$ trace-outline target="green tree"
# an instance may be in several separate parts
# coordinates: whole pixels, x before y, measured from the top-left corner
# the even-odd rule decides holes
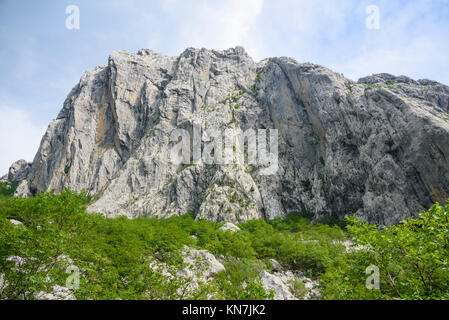
[[[437,203],[427,211],[420,213],[417,219],[412,218],[403,220],[401,224],[381,228],[354,217],[348,218],[348,229],[355,243],[364,248],[350,255],[346,263],[341,263],[338,268],[330,269],[324,277],[324,289],[328,297],[339,298],[358,298],[375,297],[385,299],[449,299],[449,206],[443,207]],[[362,271],[370,265],[376,265],[380,271],[380,290],[371,291],[363,288],[367,275]],[[358,289],[351,292],[351,288]],[[354,291],[358,296],[354,297]]]

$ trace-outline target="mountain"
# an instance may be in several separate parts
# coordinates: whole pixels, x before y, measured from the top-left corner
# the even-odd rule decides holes
[[[94,197],[88,211],[114,216],[123,215],[131,217],[145,215],[165,217],[193,211],[197,217],[217,221],[243,222],[250,219],[282,217],[291,212],[307,213],[317,218],[355,213],[373,224],[393,224],[449,197],[449,87],[430,80],[413,80],[407,77],[379,74],[363,78],[356,82],[321,66],[309,63],[299,63],[287,57],[266,59],[256,64],[241,46],[223,51],[188,48],[178,57],[170,57],[144,49],[135,54],[119,50],[110,54],[108,64],[87,70],[69,94],[57,118],[49,125],[33,162],[16,164],[13,174],[21,181],[15,195],[25,196],[46,190],[60,191],[67,188],[77,191],[85,190]],[[211,135],[212,129],[221,132],[222,141],[229,137],[229,128],[257,134],[258,140],[257,160],[261,160],[260,146],[268,134],[270,143],[267,161],[252,162],[251,141],[255,136],[250,134],[248,143],[237,139],[234,146],[224,151],[236,157],[230,164],[216,163],[220,153],[205,146],[219,141],[218,136]],[[173,151],[180,139],[172,140],[174,132],[187,133],[189,140],[182,139],[181,145],[193,153],[181,164]]]

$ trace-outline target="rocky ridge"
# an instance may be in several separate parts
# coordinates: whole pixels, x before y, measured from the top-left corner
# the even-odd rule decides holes
[[[50,124],[31,166],[25,162],[15,163],[7,178],[20,182],[15,195],[24,196],[46,190],[86,190],[94,199],[88,210],[110,216],[125,215],[131,217],[146,215],[164,217],[194,211],[199,218],[238,223],[249,219],[282,217],[291,212],[310,212],[316,218],[333,215],[340,217],[354,213],[373,223],[390,224],[411,216],[435,202],[444,202],[449,196],[449,88],[437,82],[383,74],[366,77],[354,82],[324,67],[283,57],[266,59],[256,64],[240,46],[224,51],[188,48],[178,57],[170,57],[144,49],[135,54],[123,51],[111,52],[108,64],[88,70],[69,94],[57,118]],[[184,129],[190,132],[195,124],[201,126],[203,142],[209,140],[206,129],[278,129],[278,169],[273,175],[260,175],[261,168],[241,161],[226,165],[208,164],[201,160],[187,164],[174,164],[169,151],[174,146],[169,135],[176,129]]]

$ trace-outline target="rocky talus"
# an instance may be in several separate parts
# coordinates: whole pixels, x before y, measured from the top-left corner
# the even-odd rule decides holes
[[[171,57],[141,49],[137,54],[121,51],[111,52],[108,64],[87,70],[65,100],[62,110],[48,128],[32,164],[16,163],[10,173],[11,178],[21,182],[15,194],[23,196],[46,190],[60,191],[65,188],[80,191],[84,189],[95,198],[88,210],[112,216],[123,215],[132,217],[144,215],[167,217],[193,211],[201,218],[219,221],[241,222],[249,219],[282,217],[291,212],[311,212],[316,218],[333,215],[340,217],[354,213],[373,223],[391,224],[449,198],[449,87],[430,80],[413,80],[407,77],[382,74],[365,77],[356,82],[321,66],[309,63],[299,63],[289,58],[269,58],[257,63],[240,46],[224,51],[188,48],[179,57]],[[180,165],[172,161],[170,152],[175,142],[169,139],[174,129],[183,129],[191,133],[194,125],[202,127],[202,141],[211,141],[206,130],[247,129],[278,129],[278,170],[270,175],[261,174],[262,167],[240,160],[230,164],[208,163],[202,160]],[[229,152],[240,152],[238,146]]]

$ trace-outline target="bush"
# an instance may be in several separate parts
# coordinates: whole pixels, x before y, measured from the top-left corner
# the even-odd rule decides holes
[[[357,218],[347,219],[347,229],[355,244],[362,246],[362,250],[347,252],[339,242],[347,240],[348,233],[336,224],[313,223],[300,214],[294,213],[283,219],[249,221],[239,225],[241,232],[221,231],[222,223],[194,219],[194,213],[162,219],[144,217],[133,219],[122,217],[108,219],[100,215],[88,214],[85,209],[90,199],[83,193],[79,194],[66,190],[57,195],[51,192],[41,193],[29,198],[0,197],[0,269],[8,286],[0,289],[0,299],[33,299],[35,294],[42,291],[49,292],[54,284],[65,286],[67,262],[61,261],[60,256],[70,257],[81,272],[79,290],[73,292],[78,299],[207,299],[211,294],[221,299],[268,299],[274,295],[264,291],[260,283],[260,270],[270,270],[268,259],[276,259],[285,268],[320,280],[322,297],[326,299],[449,299],[449,206],[443,207],[437,204],[427,212],[421,212],[419,219],[407,219],[401,224],[380,229]],[[209,251],[223,260],[226,270],[218,274],[211,283],[203,284],[193,295],[185,292],[188,281],[177,276],[169,277],[164,271],[149,267],[150,260],[171,270],[173,275],[184,266],[181,254],[184,245]],[[365,287],[366,269],[370,265],[377,265],[380,271],[380,290],[370,290]],[[304,293],[301,283],[295,281],[291,285],[298,297]],[[20,220],[24,225],[13,225],[8,219]]]
[[[223,299],[244,300],[251,300],[272,299],[274,295],[274,292],[267,293],[263,288],[260,282],[259,274],[263,269],[264,267],[262,263],[256,260],[248,259],[237,259],[233,258],[229,262],[225,263],[225,271],[221,272],[214,280],[215,283],[218,289],[219,297]]]
[[[323,278],[326,295],[331,298],[345,299],[364,298],[399,299],[449,299],[449,206],[443,207],[437,203],[426,212],[421,212],[418,219],[404,219],[401,224],[382,228],[367,223],[354,217],[348,218],[348,229],[354,241],[365,249],[349,255],[349,259],[340,262],[339,269],[330,268]],[[373,264],[379,268],[380,276],[380,290],[369,290],[365,288],[365,268]]]
[[[207,292],[211,292],[224,299],[260,299],[272,297],[261,288],[259,272],[267,267],[263,261],[272,258],[278,259],[285,267],[305,271],[316,277],[324,271],[328,262],[328,255],[332,256],[329,244],[331,240],[342,236],[343,232],[337,228],[310,223],[307,219],[293,215],[282,221],[278,219],[273,221],[255,220],[240,225],[242,230],[238,232],[220,231],[221,223],[195,219],[194,213],[162,219],[144,217],[133,219],[122,217],[108,219],[103,216],[85,213],[90,199],[84,192],[79,194],[66,190],[57,195],[51,192],[41,193],[29,198],[0,197],[0,267],[9,285],[0,293],[0,299],[33,299],[35,293],[42,291],[48,292],[54,284],[65,286],[67,265],[58,261],[61,255],[68,256],[81,271],[80,289],[74,292],[78,299],[170,299],[189,298],[179,294],[179,289],[186,285],[183,279],[167,277],[163,272],[149,268],[149,259],[166,266],[175,272],[184,266],[180,251],[184,245],[206,250],[225,259],[226,271],[217,276],[215,280],[197,292],[195,298],[207,298]],[[6,261],[11,256],[22,257],[24,262],[19,269],[13,261]],[[23,222],[22,228],[15,226],[7,220],[14,219]],[[302,243],[308,239],[318,239],[318,243]]]
[[[4,196],[5,197],[9,197],[13,196],[19,184],[19,182],[15,181],[8,181],[10,180],[4,182],[0,182],[0,197]]]
[[[298,278],[295,278],[290,281],[290,287],[293,294],[296,298],[300,299],[304,297],[307,293],[307,290],[302,280]]]

